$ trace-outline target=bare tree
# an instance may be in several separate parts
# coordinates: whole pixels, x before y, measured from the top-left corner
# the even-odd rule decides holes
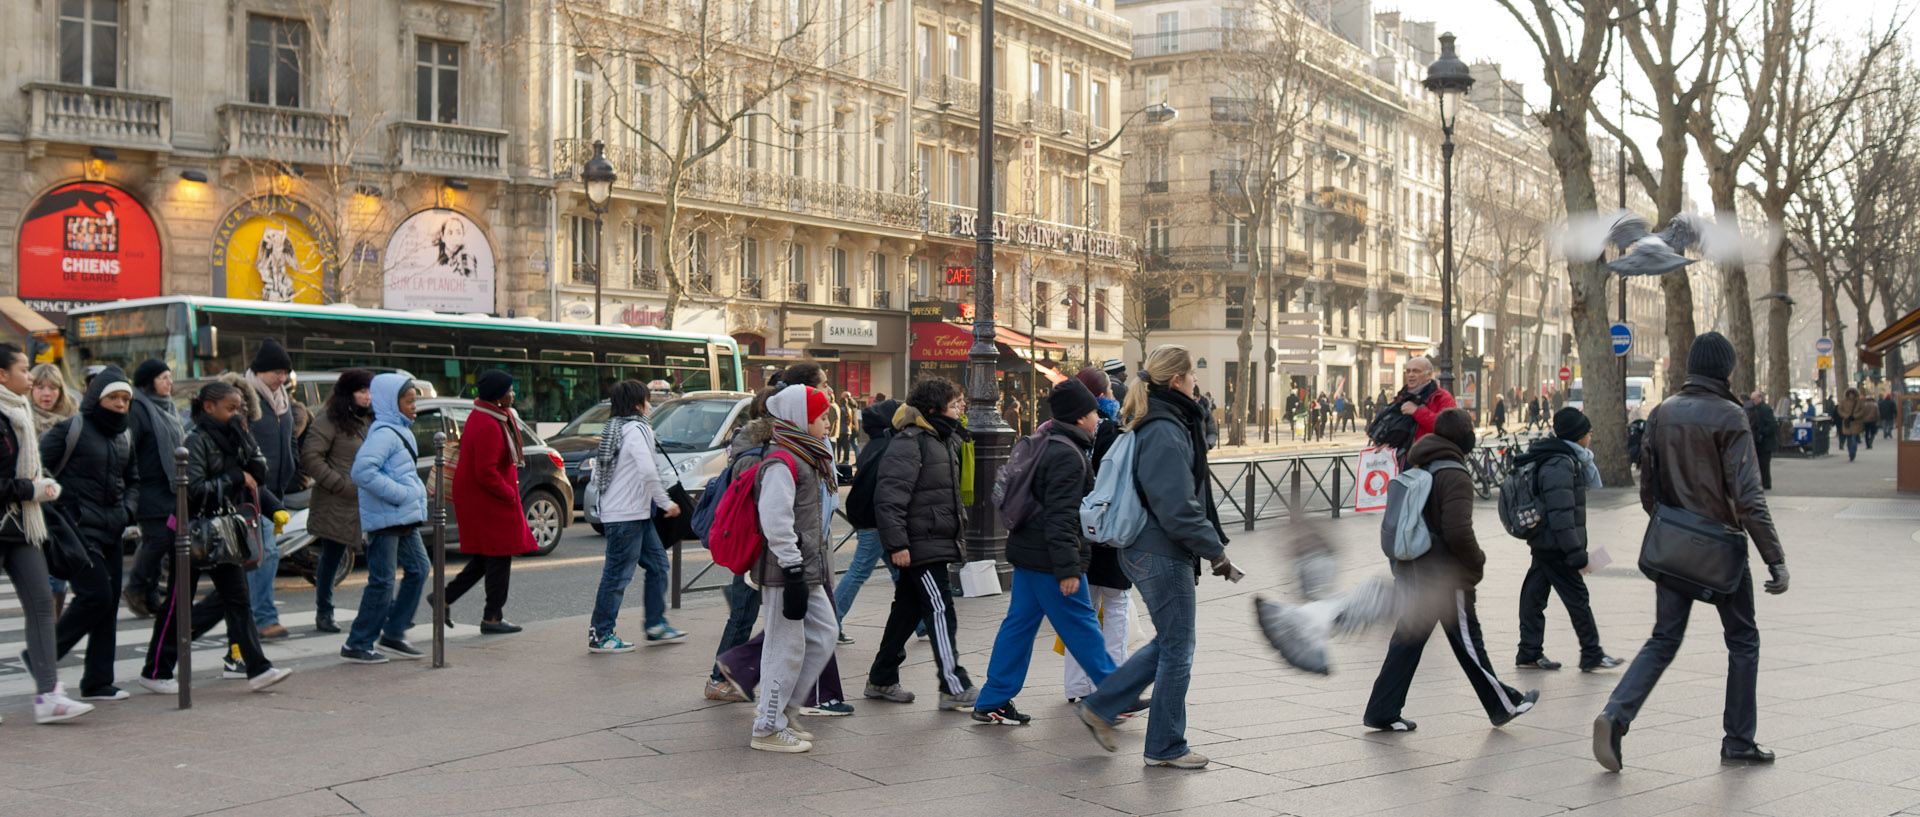
[[[1513,146],[1487,123],[1469,127],[1460,141],[1463,149],[1458,153],[1460,210],[1466,221],[1463,265],[1468,272],[1467,286],[1461,288],[1460,324],[1477,312],[1494,315],[1500,366],[1489,384],[1496,394],[1508,391],[1519,348],[1518,317],[1510,310],[1515,293],[1544,271],[1542,257],[1548,221],[1558,209],[1544,197],[1545,188],[1528,177],[1527,168],[1539,166],[1504,149]],[[1455,326],[1455,337],[1461,337],[1461,326]]]

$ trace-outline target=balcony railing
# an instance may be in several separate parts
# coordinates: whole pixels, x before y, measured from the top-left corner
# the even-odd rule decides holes
[[[1027,99],[1021,103],[1019,116],[1022,122],[1043,133],[1058,133],[1063,127],[1063,109],[1049,103]]]
[[[1139,34],[1133,37],[1134,57],[1140,58],[1209,51],[1233,51],[1240,52],[1270,50],[1274,37],[1270,34],[1243,28],[1203,28],[1177,31]]]
[[[594,265],[585,263],[575,263],[571,271],[571,280],[573,284],[592,285],[596,283],[598,275],[598,270]]]
[[[899,71],[897,66],[890,62],[881,60],[873,63],[871,67],[870,76],[874,81],[892,85],[899,85]]]
[[[1089,129],[1089,117],[1084,113],[1073,110],[1064,110],[1062,116],[1062,129],[1087,138],[1092,138]]]
[[[1256,100],[1228,97],[1211,97],[1209,101],[1210,119],[1216,122],[1253,122],[1256,107]]]
[[[764,298],[764,280],[760,278],[748,278],[740,281],[738,287],[740,297],[759,299]]]
[[[241,103],[231,103],[217,108],[224,154],[245,158],[298,163],[345,164],[348,157],[342,154],[345,117],[307,110]]]
[[[852,292],[850,287],[842,286],[836,286],[831,289],[831,302],[838,305],[849,306],[852,304]]]
[[[467,177],[506,178],[507,170],[505,155],[508,134],[504,131],[445,124],[408,121],[392,125],[392,142],[396,167],[406,171]]]
[[[795,301],[805,302],[810,300],[810,288],[808,282],[789,282],[788,287],[788,300]]]
[[[1367,287],[1367,268],[1364,263],[1342,259],[1323,260],[1320,265],[1322,276],[1335,283],[1362,288]]]
[[[105,88],[34,82],[22,88],[30,96],[27,139],[171,151],[171,102],[169,97]]]
[[[1150,180],[1145,183],[1145,192],[1150,194],[1167,193],[1170,185],[1167,180]]]
[[[711,272],[693,272],[686,275],[687,291],[697,295],[708,295],[713,293],[713,276]]]
[[[1209,171],[1209,192],[1216,195],[1245,196],[1247,191],[1245,175],[1244,171],[1227,169]]]
[[[1087,33],[1124,45],[1133,38],[1132,24],[1122,18],[1089,6],[1078,0],[1026,0],[1026,4],[1038,10],[1043,14],[1049,14],[1080,28]]]
[[[921,226],[921,205],[917,197],[836,184],[769,170],[747,168],[708,160],[686,170],[679,180],[679,195],[685,200],[741,206],[916,230]],[[641,147],[607,146],[604,155],[616,167],[616,187],[654,194],[663,194],[667,184],[669,163],[657,153]],[[554,141],[553,174],[569,179],[592,154],[591,140],[563,139]]]
[[[871,293],[872,304],[872,308],[877,309],[892,309],[892,303],[891,292],[887,290],[876,290]]]
[[[635,289],[651,291],[656,291],[660,289],[661,279],[657,269],[643,267],[634,270],[632,282]]]

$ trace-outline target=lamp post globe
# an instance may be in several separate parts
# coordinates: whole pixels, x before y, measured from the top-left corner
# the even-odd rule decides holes
[[[1449,32],[1440,36],[1441,52],[1439,58],[1430,64],[1424,86],[1438,98],[1440,120],[1443,136],[1442,147],[1443,167],[1443,252],[1442,303],[1443,331],[1438,365],[1441,388],[1451,391],[1453,383],[1453,346],[1454,342],[1452,297],[1454,273],[1452,186],[1451,166],[1454,149],[1452,138],[1461,104],[1475,81],[1468,66],[1456,56],[1454,35]]]

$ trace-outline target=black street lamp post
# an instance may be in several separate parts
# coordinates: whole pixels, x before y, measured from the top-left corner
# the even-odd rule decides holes
[[[1442,131],[1443,183],[1443,262],[1442,293],[1443,333],[1438,365],[1441,387],[1452,392],[1454,343],[1453,304],[1454,261],[1453,236],[1452,185],[1453,132],[1461,104],[1475,82],[1467,65],[1456,56],[1454,34],[1445,33],[1440,36],[1441,54],[1429,67],[1424,86],[1438,97]]]
[[[974,290],[975,310],[973,325],[974,342],[969,351],[968,376],[965,386],[968,400],[968,427],[975,444],[974,490],[965,537],[969,560],[993,559],[997,564],[1003,589],[1010,584],[1011,566],[1004,561],[1005,535],[990,496],[998,469],[1009,455],[1014,432],[1006,424],[999,411],[999,385],[995,374],[999,356],[996,335],[994,276],[995,212],[994,182],[995,43],[995,0],[981,0],[979,49],[980,81],[977,212]]]
[[[617,176],[612,166],[604,156],[604,143],[595,139],[593,156],[583,166],[580,176],[584,186],[590,210],[595,215],[594,258],[594,314],[596,326],[602,324],[602,302],[603,298],[604,258],[603,216],[606,211],[612,188]]]

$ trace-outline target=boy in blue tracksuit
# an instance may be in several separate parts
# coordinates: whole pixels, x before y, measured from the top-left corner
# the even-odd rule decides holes
[[[384,664],[390,657],[409,660],[421,658],[423,654],[404,639],[424,589],[428,567],[427,556],[417,528],[427,521],[427,491],[417,472],[418,453],[412,429],[417,393],[408,375],[382,374],[375,377],[369,388],[374,418],[349,474],[357,487],[360,522],[368,538],[367,553],[368,581],[347,641],[339,655],[349,663]],[[405,573],[395,594],[393,579],[396,563]]]

